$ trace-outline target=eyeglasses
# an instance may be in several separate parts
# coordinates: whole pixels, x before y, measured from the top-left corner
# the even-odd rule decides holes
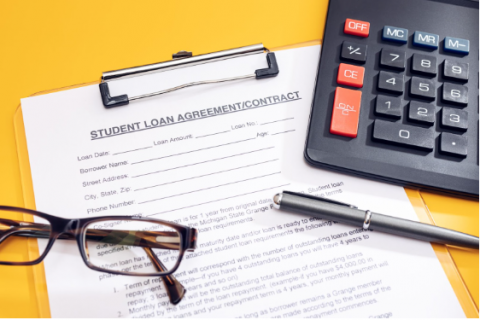
[[[75,219],[66,219],[27,209],[7,206],[0,206],[0,265],[11,265],[20,266],[33,265],[41,263],[57,239],[66,240],[76,240],[82,257],[86,265],[93,270],[119,275],[138,276],[161,276],[171,303],[176,304],[181,301],[186,291],[184,287],[173,275],[181,263],[185,251],[192,251],[196,249],[197,233],[196,229],[170,222],[137,216],[109,216]],[[23,245],[27,246],[28,250],[19,250]]]

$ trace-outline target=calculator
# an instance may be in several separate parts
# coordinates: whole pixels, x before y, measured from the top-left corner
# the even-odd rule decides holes
[[[479,67],[479,19],[478,2],[466,0],[330,0],[305,150],[305,157],[311,165],[410,187],[433,190],[477,198],[479,193],[479,107],[478,103]]]

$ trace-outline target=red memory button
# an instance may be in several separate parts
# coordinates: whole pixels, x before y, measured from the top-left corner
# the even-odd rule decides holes
[[[368,22],[357,20],[350,19],[346,19],[344,29],[344,33],[362,37],[368,37],[369,33],[370,23]]]
[[[336,89],[333,108],[330,130],[330,133],[353,138],[357,138],[359,116],[361,104],[361,97],[362,93],[361,91],[353,90],[337,87]]]
[[[337,81],[338,84],[346,85],[359,88],[363,87],[364,73],[364,67],[357,66],[341,63],[338,70]]]

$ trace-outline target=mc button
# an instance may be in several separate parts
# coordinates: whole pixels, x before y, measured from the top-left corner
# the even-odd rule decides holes
[[[382,39],[384,40],[396,42],[404,44],[407,43],[408,39],[408,31],[407,29],[390,26],[384,26],[382,35]]]

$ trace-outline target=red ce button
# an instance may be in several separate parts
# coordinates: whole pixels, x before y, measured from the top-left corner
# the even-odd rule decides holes
[[[357,66],[341,63],[338,70],[337,81],[338,84],[361,88],[363,87],[364,74],[365,70],[364,67]]]

